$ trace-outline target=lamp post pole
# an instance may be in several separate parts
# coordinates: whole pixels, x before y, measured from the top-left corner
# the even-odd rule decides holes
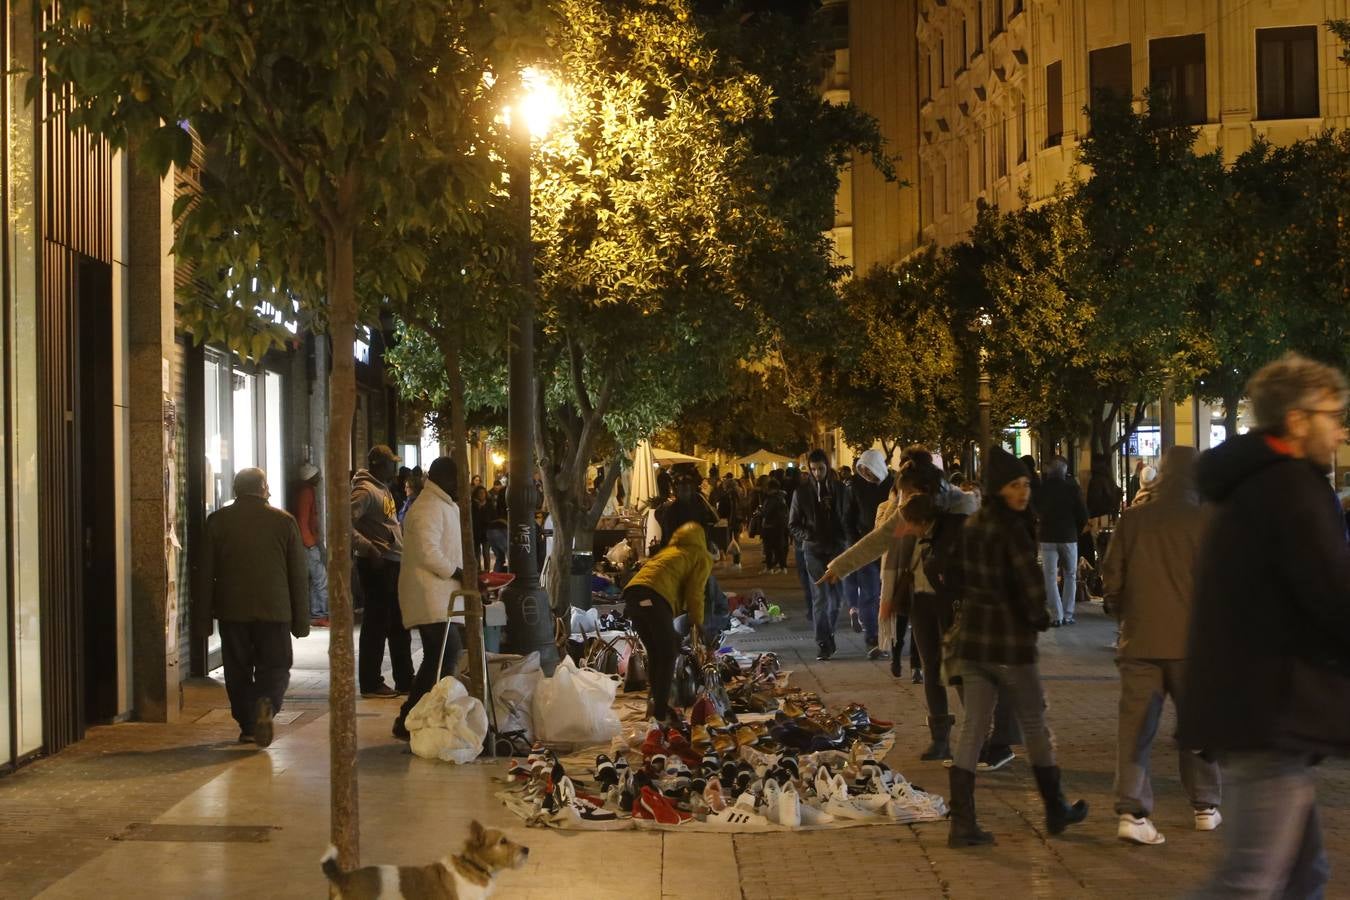
[[[537,291],[531,230],[531,130],[525,116],[518,110],[510,117],[511,148],[510,191],[517,226],[516,255],[517,282],[520,289],[519,304],[509,326],[508,488],[509,567],[516,579],[502,592],[507,614],[507,638],[510,650],[524,655],[538,650],[544,672],[551,673],[558,660],[549,598],[541,586],[535,548],[537,530],[534,473],[537,389],[534,356],[534,337]],[[525,86],[522,78],[519,85],[522,92]]]

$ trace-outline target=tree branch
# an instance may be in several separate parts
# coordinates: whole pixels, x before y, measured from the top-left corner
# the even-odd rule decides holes
[[[584,382],[584,359],[581,349],[569,336],[566,340],[566,347],[568,355],[569,372],[579,408],[585,417],[589,418],[594,410]]]
[[[583,524],[591,530],[595,528],[620,476],[624,455],[622,449],[616,451],[600,487],[597,491],[596,498],[584,515]]]

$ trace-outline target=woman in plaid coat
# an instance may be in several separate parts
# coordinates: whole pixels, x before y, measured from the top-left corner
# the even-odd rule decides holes
[[[950,774],[951,816],[949,846],[960,847],[993,843],[994,837],[977,826],[973,796],[976,765],[991,723],[1000,686],[1007,690],[1022,729],[1046,810],[1047,830],[1056,835],[1086,817],[1087,805],[1081,800],[1070,806],[1062,794],[1051,735],[1044,716],[1045,702],[1037,664],[1037,635],[1049,627],[1045,588],[1037,555],[1035,520],[1030,510],[1030,474],[1019,460],[999,447],[992,448],[985,467],[986,504],[964,527],[964,587],[956,620],[948,634],[944,662],[949,682],[963,684],[964,717]]]

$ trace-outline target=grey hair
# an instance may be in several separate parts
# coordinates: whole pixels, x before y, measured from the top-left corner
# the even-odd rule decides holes
[[[1291,352],[1263,367],[1249,380],[1246,389],[1257,428],[1282,436],[1285,430],[1285,421],[1289,412],[1308,408],[1323,393],[1333,394],[1339,403],[1344,404],[1350,392],[1345,376],[1337,369]]]
[[[233,483],[234,496],[248,495],[253,496],[263,496],[267,490],[267,480],[266,473],[260,468],[253,467],[243,469],[236,473]]]

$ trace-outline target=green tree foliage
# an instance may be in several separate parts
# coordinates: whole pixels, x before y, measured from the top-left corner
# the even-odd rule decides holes
[[[453,4],[429,0],[364,0],[340,5],[312,0],[285,3],[91,0],[63,6],[42,36],[52,95],[68,105],[70,124],[106,137],[160,174],[187,162],[193,144],[186,125],[198,133],[214,163],[203,197],[179,209],[177,253],[189,258],[199,280],[213,287],[195,308],[194,334],[246,340],[246,352],[256,356],[270,333],[251,322],[253,299],[224,290],[273,290],[305,309],[335,337],[326,464],[330,593],[333,613],[332,668],[333,838],[344,868],[357,865],[358,848],[352,620],[349,591],[350,521],[345,482],[354,397],[353,357],[343,349],[357,326],[359,284],[369,287],[368,306],[387,293],[400,294],[420,276],[424,260],[410,234],[470,230],[472,200],[489,195],[500,167],[483,135],[498,105],[488,73],[510,72],[540,49],[533,39],[544,16],[542,0],[484,0]]]

